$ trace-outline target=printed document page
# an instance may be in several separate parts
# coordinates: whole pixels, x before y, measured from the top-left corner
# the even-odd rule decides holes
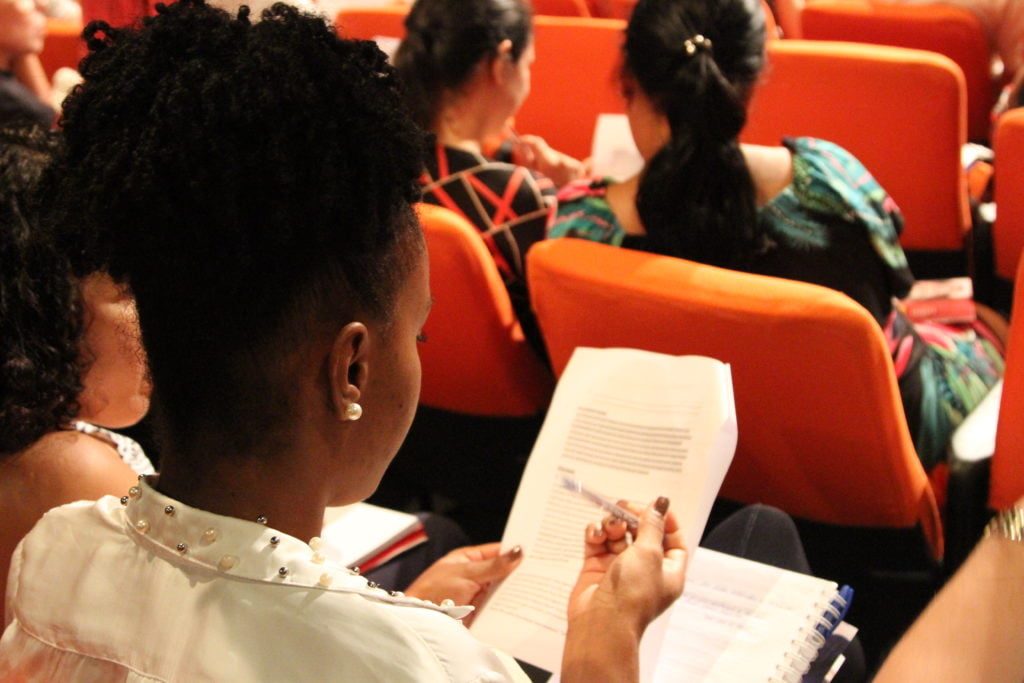
[[[536,666],[558,673],[565,638],[567,598],[580,570],[586,523],[599,521],[606,515],[597,505],[561,487],[562,476],[576,477],[593,490],[615,500],[624,499],[647,504],[660,495],[668,496],[689,548],[696,548],[711,508],[734,453],[736,442],[736,423],[729,366],[715,360],[693,356],[678,357],[638,350],[577,348],[559,383],[552,404],[523,476],[503,538],[503,546],[522,545],[524,562],[495,590],[472,625],[473,632],[484,641]],[[642,644],[642,677],[649,681],[667,616],[650,626]]]

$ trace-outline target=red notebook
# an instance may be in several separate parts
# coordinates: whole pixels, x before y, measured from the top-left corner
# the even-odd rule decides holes
[[[907,298],[902,301],[903,311],[913,322],[931,322],[953,324],[971,323],[976,319],[976,310],[974,302],[972,281],[968,276],[937,280],[922,280],[915,282]]]

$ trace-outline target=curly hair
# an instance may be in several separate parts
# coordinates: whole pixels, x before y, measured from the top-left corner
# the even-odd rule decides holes
[[[422,242],[412,209],[426,136],[405,114],[392,68],[373,42],[340,40],[323,20],[279,3],[264,11],[261,21],[251,23],[247,6],[234,17],[199,0],[182,0],[143,20],[140,28],[115,29],[103,22],[93,22],[83,32],[90,51],[80,66],[85,81],[66,99],[62,123],[65,143],[53,166],[54,224],[78,226],[91,242],[75,244],[76,270],[103,268],[134,293],[154,387],[154,410],[169,446],[181,449],[197,423],[233,436],[236,449],[248,448],[256,424],[268,431],[291,409],[281,360],[328,324],[351,321],[358,312],[387,321],[396,291]]]
[[[32,194],[39,177],[49,160],[53,146],[52,136],[42,128],[0,129],[0,321],[0,428],[0,456],[21,452],[44,435],[68,423],[78,411],[76,400],[81,390],[81,371],[78,348],[81,337],[81,317],[77,286],[70,274],[69,264],[57,251],[50,236],[41,229],[37,220],[37,202]]]

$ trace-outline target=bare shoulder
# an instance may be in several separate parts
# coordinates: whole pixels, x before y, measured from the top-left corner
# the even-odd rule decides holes
[[[0,525],[0,577],[7,577],[11,556],[19,542],[49,509],[78,500],[93,500],[105,495],[124,493],[136,480],[136,476],[111,445],[99,439],[72,430],[49,433],[20,453],[0,459]],[[0,605],[4,596],[4,583],[0,581]]]
[[[793,159],[790,150],[782,146],[767,146],[742,144],[741,148],[755,186],[759,206],[767,203],[784,190],[793,182]]]
[[[636,208],[636,196],[639,185],[639,175],[635,175],[624,181],[610,184],[607,189],[606,195],[608,203],[623,229],[627,234],[636,235],[644,235],[645,231]]]
[[[135,473],[120,457],[114,447],[105,441],[79,432],[69,431],[57,431],[46,435],[10,462],[12,478],[30,486],[34,496],[46,509],[76,500],[100,498],[104,495],[122,493],[137,479]]]

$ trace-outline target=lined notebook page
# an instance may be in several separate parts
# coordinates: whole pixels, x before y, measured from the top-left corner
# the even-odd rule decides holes
[[[699,548],[690,557],[684,594],[672,608],[656,669],[655,681],[659,683],[686,681],[767,681],[779,676],[776,668],[786,663],[788,653],[812,659],[818,649],[808,641],[809,634],[836,594],[837,585],[830,581]]]

